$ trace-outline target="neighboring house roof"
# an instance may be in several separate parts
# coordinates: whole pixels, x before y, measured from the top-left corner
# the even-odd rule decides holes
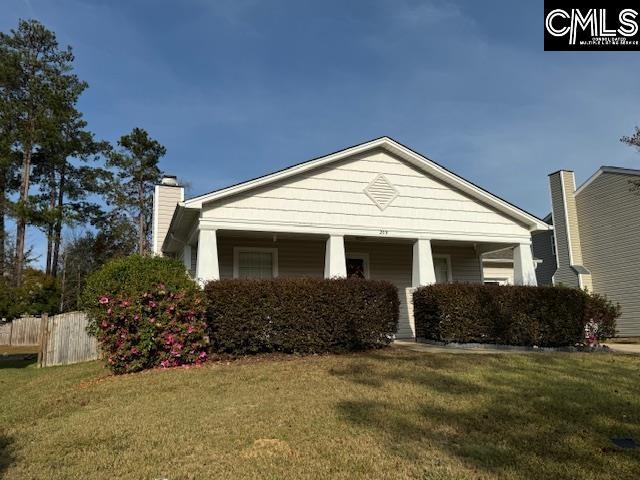
[[[597,171],[578,188],[576,190],[575,195],[577,195],[601,175],[605,173],[617,174],[626,175],[636,176],[640,176],[640,170],[636,169],[630,169],[621,167],[611,166],[601,166]]]
[[[375,149],[383,149],[405,160],[428,174],[453,187],[511,217],[528,226],[529,230],[549,230],[549,225],[534,215],[493,194],[469,181],[455,174],[439,164],[416,152],[389,137],[385,136],[320,157],[247,181],[191,198],[180,203],[179,207],[190,209],[201,209],[203,204],[273,183],[341,160],[351,156]]]
[[[636,176],[640,176],[640,169],[630,169],[622,167],[612,166],[601,166],[595,173],[584,182],[581,186],[576,189],[575,194],[576,196],[580,193],[589,185],[601,175],[605,173]],[[552,214],[549,213],[542,219],[549,224],[553,224]]]

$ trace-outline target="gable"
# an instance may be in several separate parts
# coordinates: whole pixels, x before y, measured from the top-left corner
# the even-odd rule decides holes
[[[328,229],[370,232],[388,232],[389,236],[413,235],[426,233],[446,236],[521,237],[530,235],[528,226],[428,173],[382,148],[377,148],[256,188],[218,199],[214,199],[202,205],[202,219],[214,221],[221,229],[227,224],[240,222],[244,224],[265,225],[313,226]]]

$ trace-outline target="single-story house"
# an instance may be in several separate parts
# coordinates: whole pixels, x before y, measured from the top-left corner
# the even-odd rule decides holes
[[[153,251],[182,259],[191,274],[201,282],[226,278],[294,276],[334,277],[357,276],[390,281],[399,288],[401,309],[398,338],[413,338],[415,334],[410,296],[416,287],[439,282],[483,282],[482,254],[508,248],[512,254],[514,284],[536,285],[536,276],[531,247],[533,233],[550,230],[548,223],[487,191],[389,137],[381,137],[248,181],[185,200],[183,189],[170,177],[155,188],[153,228]]]

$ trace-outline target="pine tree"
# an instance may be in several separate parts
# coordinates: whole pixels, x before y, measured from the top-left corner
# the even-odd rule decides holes
[[[71,71],[74,58],[70,47],[60,49],[54,33],[45,28],[41,23],[35,20],[20,20],[17,30],[11,30],[10,34],[0,33],[0,65],[10,65],[13,73],[9,78],[0,76],[0,92],[3,114],[15,127],[12,131],[11,145],[21,152],[21,157],[19,199],[14,210],[16,222],[15,284],[20,286],[24,261],[26,228],[33,214],[30,198],[32,159],[34,152],[57,125],[56,118],[59,112],[71,109],[78,97],[70,94],[69,84],[74,83],[82,90],[87,87]]]
[[[158,165],[160,158],[166,154],[166,149],[158,142],[152,139],[144,129],[134,128],[130,134],[121,137],[117,144],[119,148],[111,152],[107,165],[115,169],[115,173],[112,185],[108,193],[108,200],[110,204],[127,213],[135,223],[138,234],[138,253],[142,255],[148,250],[153,204],[153,193],[154,187],[161,179],[162,173]]]

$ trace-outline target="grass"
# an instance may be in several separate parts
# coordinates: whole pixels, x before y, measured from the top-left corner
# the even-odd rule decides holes
[[[0,364],[0,475],[8,480],[29,478],[136,479],[263,478],[267,479],[368,478],[408,478],[431,479],[495,478],[612,479],[636,478],[640,468],[640,450],[619,450],[611,444],[611,436],[640,438],[640,356],[604,354],[507,354],[495,355],[414,353],[396,347],[381,351],[351,355],[247,360],[207,365],[201,368],[154,371],[119,377],[109,376],[100,363],[38,369],[24,363]]]

